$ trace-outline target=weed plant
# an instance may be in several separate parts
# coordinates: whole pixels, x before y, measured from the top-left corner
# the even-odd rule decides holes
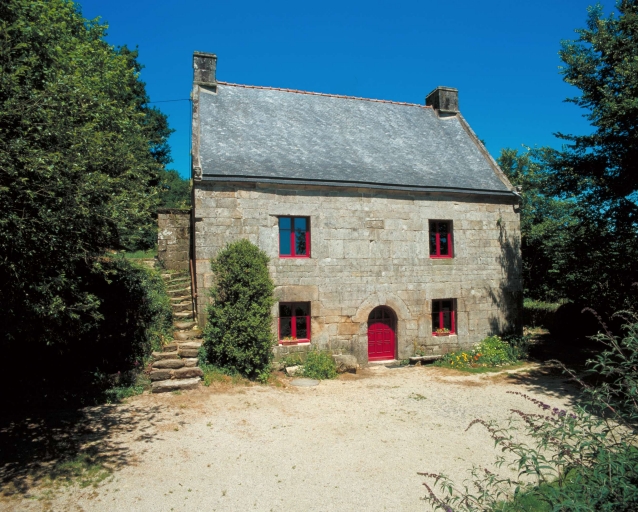
[[[311,350],[313,351],[308,352],[303,365],[303,369],[302,373],[304,377],[321,380],[332,379],[337,378],[337,370],[335,362],[331,354],[325,351]]]
[[[443,474],[419,473],[428,478],[424,484],[428,492],[425,498],[436,510],[451,511],[581,511],[626,512],[638,510],[638,318],[635,314],[623,313],[625,334],[622,338],[612,335],[602,323],[604,333],[593,337],[607,348],[588,363],[587,378],[581,378],[571,371],[564,369],[584,391],[572,411],[561,409],[519,392],[509,392],[534,405],[538,412],[531,413],[512,408],[509,420],[504,426],[477,418],[467,427],[483,426],[504,455],[495,461],[496,468],[509,467],[518,477],[505,478],[485,468],[475,467],[470,480],[458,485]]]

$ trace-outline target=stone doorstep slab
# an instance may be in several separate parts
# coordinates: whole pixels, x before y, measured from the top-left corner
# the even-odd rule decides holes
[[[197,377],[185,379],[156,381],[152,383],[152,393],[170,392],[173,391],[193,389],[198,387],[201,379]]]

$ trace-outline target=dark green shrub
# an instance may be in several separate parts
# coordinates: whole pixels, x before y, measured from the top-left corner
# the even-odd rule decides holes
[[[208,322],[204,331],[206,358],[208,363],[231,372],[237,372],[249,378],[256,378],[269,370],[273,355],[273,347],[275,340],[272,330],[272,322],[271,309],[274,303],[273,293],[274,285],[268,271],[268,256],[248,240],[240,240],[230,244],[211,260],[211,265],[216,281],[211,291],[212,303],[208,308]]]
[[[331,354],[327,352],[313,350],[307,353],[303,366],[303,376],[305,377],[322,380],[335,378],[337,375],[337,370],[335,362]]]
[[[523,325],[531,327],[542,327],[550,330],[554,324],[555,315],[557,310],[562,304],[559,302],[546,302],[529,299],[525,299],[523,305],[523,310],[522,317]]]
[[[3,353],[11,360],[18,360],[28,354],[30,371],[26,373],[19,368],[7,367],[0,377],[14,383],[23,395],[5,394],[2,399],[13,399],[23,402],[37,402],[43,400],[77,400],[87,403],[104,400],[114,400],[128,392],[123,389],[138,385],[137,380],[148,361],[152,351],[160,349],[164,341],[170,339],[172,331],[172,310],[161,275],[156,271],[122,258],[102,258],[99,271],[93,272],[88,267],[79,273],[78,286],[95,301],[95,314],[82,331],[66,337],[65,342],[47,345],[25,337],[22,345],[6,344]]]

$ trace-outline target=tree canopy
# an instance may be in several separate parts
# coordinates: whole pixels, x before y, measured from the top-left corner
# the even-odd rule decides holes
[[[81,330],[98,318],[99,298],[86,289],[81,277],[87,268],[94,272],[101,272],[100,258],[107,250],[121,248],[145,233],[158,202],[157,186],[160,172],[170,159],[167,138],[170,132],[165,115],[149,106],[136,51],[111,46],[105,40],[107,26],[96,20],[85,20],[78,5],[68,0],[5,0],[0,5],[0,313],[8,330],[5,343],[25,336],[36,337],[48,343],[59,343],[68,334]]]
[[[638,268],[634,263],[638,257],[638,174],[635,169],[638,155],[638,1],[622,0],[617,3],[618,13],[604,17],[601,5],[590,7],[586,28],[577,30],[578,39],[563,41],[559,54],[564,63],[561,72],[565,81],[578,89],[581,95],[567,100],[586,110],[585,117],[591,122],[592,133],[585,135],[555,134],[566,143],[561,149],[539,148],[525,154],[504,150],[499,161],[512,181],[523,186],[523,209],[522,216],[523,254],[528,292],[536,299],[565,298],[611,312],[634,304],[638,289],[632,284],[638,281]]]

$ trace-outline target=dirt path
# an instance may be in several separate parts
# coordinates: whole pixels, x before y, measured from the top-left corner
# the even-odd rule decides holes
[[[64,486],[52,493],[24,479],[19,492],[0,501],[0,510],[169,511],[403,511],[430,510],[421,499],[425,491],[416,471],[443,472],[461,481],[474,463],[490,467],[495,457],[492,441],[480,426],[464,432],[473,418],[504,420],[511,408],[534,411],[533,406],[507,391],[518,390],[557,406],[568,406],[572,397],[564,379],[535,370],[508,375],[468,375],[431,367],[391,369],[380,367],[357,376],[347,376],[309,388],[259,386],[227,388],[205,388],[180,395],[147,395],[134,398],[122,406],[89,409],[87,443],[94,443],[113,473],[95,487]]]

